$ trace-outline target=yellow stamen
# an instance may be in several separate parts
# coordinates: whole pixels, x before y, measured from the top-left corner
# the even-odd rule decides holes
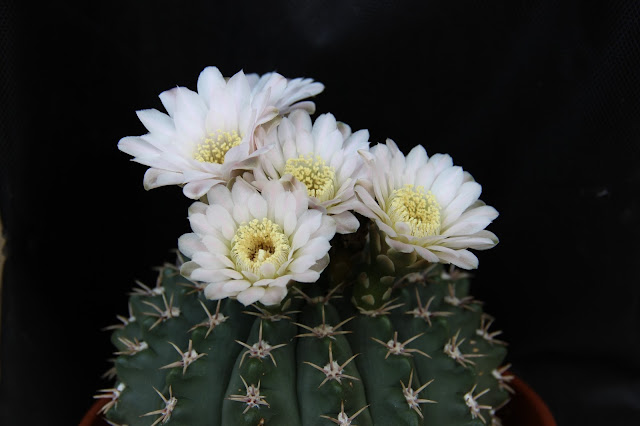
[[[309,154],[305,156],[301,154],[298,158],[292,158],[287,160],[285,167],[284,173],[292,175],[306,186],[309,196],[315,197],[321,202],[334,198],[336,183],[336,177],[334,168],[330,166],[326,165],[325,161],[319,156],[313,156],[313,154]]]
[[[224,163],[226,153],[232,148],[238,145],[242,142],[242,138],[237,131],[228,132],[219,131],[210,134],[205,138],[203,142],[197,145],[194,153],[194,157],[197,161],[204,162],[222,164]]]
[[[404,222],[408,224],[411,230],[411,236],[420,237],[435,235],[439,232],[441,224],[440,210],[440,206],[431,191],[425,192],[423,186],[405,185],[404,187],[394,190],[390,198],[388,213],[393,223]]]
[[[264,217],[262,220],[255,219],[248,223],[240,226],[237,230],[232,242],[231,257],[235,263],[239,270],[247,270],[259,275],[260,267],[266,262],[273,264],[277,268],[288,259],[290,248],[289,241],[279,225]]]

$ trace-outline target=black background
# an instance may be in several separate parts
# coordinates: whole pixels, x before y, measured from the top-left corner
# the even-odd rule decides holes
[[[146,133],[134,111],[161,107],[157,94],[178,84],[194,89],[198,74],[207,65],[217,65],[224,73],[277,71],[288,77],[308,76],[324,83],[327,90],[316,98],[317,112],[331,112],[354,129],[369,128],[372,143],[392,138],[405,150],[422,143],[429,153],[447,152],[483,185],[482,199],[499,210],[501,215],[490,227],[502,240],[494,250],[477,253],[480,261],[473,289],[509,340],[512,369],[539,392],[562,425],[640,425],[640,293],[638,272],[640,219],[640,2],[630,1],[342,1],[210,2],[138,1],[20,3],[16,0],[0,4],[0,141],[1,213],[8,242],[2,294],[2,329],[0,353],[0,423],[4,425],[77,425],[97,389],[111,384],[100,379],[112,350],[108,334],[99,330],[126,312],[126,293],[138,278],[152,285],[154,274],[149,267],[171,260],[178,236],[189,231],[186,209],[190,203],[175,186],[144,192],[142,178],[145,169],[115,148],[120,137]]]

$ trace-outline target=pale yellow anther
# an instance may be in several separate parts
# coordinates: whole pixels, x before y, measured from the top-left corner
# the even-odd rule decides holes
[[[242,142],[242,138],[237,131],[228,132],[224,131],[219,131],[209,134],[204,140],[203,142],[197,145],[194,154],[194,159],[201,162],[223,164],[225,159],[226,153],[232,148],[238,145]]]
[[[262,220],[255,219],[246,224],[241,225],[237,230],[232,242],[231,257],[240,270],[248,270],[255,274],[259,274],[260,267],[267,262],[272,264],[277,268],[285,262],[288,258],[290,247],[288,239],[279,225],[264,217]]]
[[[309,196],[315,197],[321,202],[334,198],[336,183],[336,175],[333,167],[326,165],[325,161],[319,156],[313,156],[313,154],[309,154],[305,156],[301,155],[297,158],[288,159],[286,163],[284,173],[292,175],[306,186]]]
[[[408,224],[411,230],[411,236],[420,237],[435,235],[440,231],[441,221],[440,206],[431,191],[425,191],[422,186],[407,185],[394,191],[390,198],[388,213],[393,223],[404,222]]]

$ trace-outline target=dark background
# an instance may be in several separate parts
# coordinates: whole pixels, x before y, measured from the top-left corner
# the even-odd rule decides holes
[[[430,154],[446,151],[484,186],[482,198],[502,213],[490,228],[502,241],[491,251],[481,253],[473,289],[509,340],[513,369],[545,399],[561,425],[640,425],[640,293],[638,273],[640,219],[640,2],[628,1],[320,1],[232,2],[119,1],[74,3],[63,1],[35,3],[12,0],[0,2],[0,211],[8,242],[2,294],[2,328],[0,352],[0,423],[4,425],[72,425],[78,423],[96,390],[111,384],[100,379],[112,351],[108,333],[99,330],[126,312],[126,294],[136,278],[153,284],[151,266],[172,260],[177,237],[188,231],[187,200],[176,186],[145,192],[142,186],[143,167],[115,148],[120,137],[145,133],[134,112],[143,108],[162,108],[157,94],[178,84],[194,89],[199,72],[207,65],[217,65],[224,73],[277,71],[288,77],[308,76],[324,83],[327,90],[316,98],[317,111],[330,112],[356,129],[369,128],[372,143],[392,138],[405,150],[422,143]]]

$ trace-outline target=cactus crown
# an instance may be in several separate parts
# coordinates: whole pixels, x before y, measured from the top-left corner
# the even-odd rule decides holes
[[[458,268],[473,269],[478,261],[469,249],[487,249],[497,244],[497,237],[484,229],[498,214],[479,200],[480,186],[445,154],[430,156],[418,145],[405,157],[392,141],[369,148],[367,131],[354,132],[327,113],[311,121],[312,102],[298,102],[324,88],[310,79],[288,80],[274,73],[259,77],[239,73],[227,80],[212,66],[201,73],[197,93],[180,87],[160,95],[169,115],[152,110],[138,112],[149,134],[120,140],[119,148],[150,167],[144,178],[147,188],[180,183],[186,196],[198,199],[188,211],[193,232],[179,237],[177,263],[161,266],[155,287],[139,283],[130,295],[128,316],[117,316],[121,323],[110,327],[116,357],[110,374],[116,384],[95,396],[106,401],[101,412],[112,425],[345,425],[500,424],[495,412],[507,402],[510,388],[505,343],[496,338],[501,332],[490,330],[493,320],[469,293],[469,274]],[[200,152],[208,130],[238,135],[216,162],[193,159],[192,151]]]

